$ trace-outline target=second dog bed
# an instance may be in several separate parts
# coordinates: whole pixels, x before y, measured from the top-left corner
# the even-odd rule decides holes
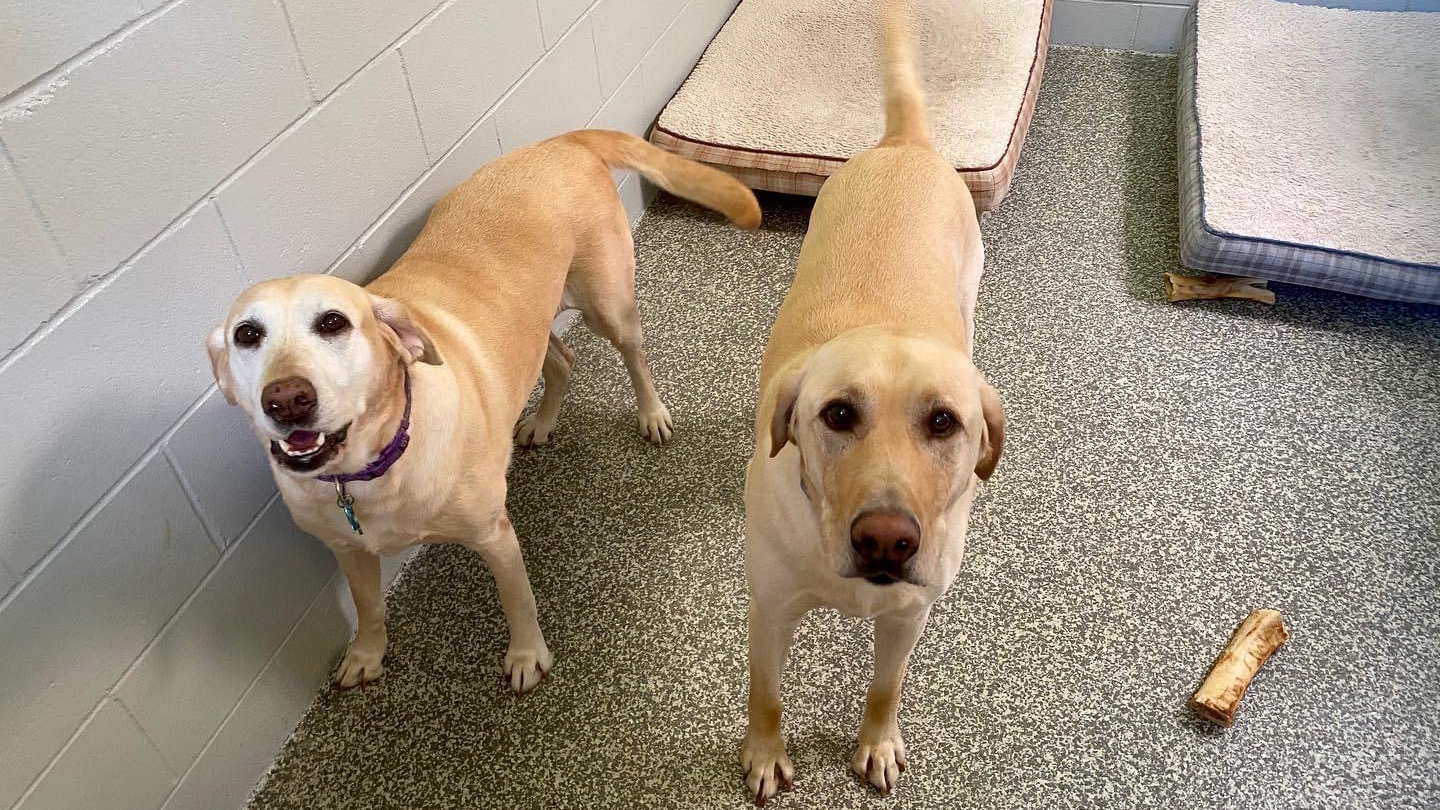
[[[748,0],[740,4],[658,120],[650,140],[675,153],[722,168],[756,189],[812,195],[847,158],[874,145],[883,129],[883,93],[879,71],[879,4],[873,0]],[[921,3],[916,6],[916,27],[935,146],[965,178],[981,210],[996,208],[1008,190],[1030,120],[1045,63],[1051,0],[978,0],[974,4]]]
[[[1193,269],[1314,286],[1364,296],[1414,302],[1440,302],[1440,47],[1440,13],[1346,10],[1264,0],[1200,0],[1187,22],[1180,60],[1179,152],[1182,262]]]

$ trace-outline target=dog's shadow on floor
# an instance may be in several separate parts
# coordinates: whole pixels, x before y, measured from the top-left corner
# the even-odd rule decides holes
[[[510,503],[514,512],[526,512],[529,500],[549,501],[565,495],[554,490],[579,484],[599,487],[603,494],[616,496],[630,504],[682,500],[700,504],[725,500],[739,491],[754,434],[750,413],[711,413],[684,403],[670,405],[675,421],[675,434],[665,446],[654,446],[639,436],[633,403],[599,404],[584,398],[565,403],[552,442],[539,448],[516,448],[510,471]],[[572,498],[586,502],[604,500],[599,492],[570,492]]]

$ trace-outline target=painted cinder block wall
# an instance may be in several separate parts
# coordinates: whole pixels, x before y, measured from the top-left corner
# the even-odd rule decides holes
[[[1055,0],[1051,40],[1056,45],[1090,46],[1155,53],[1174,53],[1178,50],[1184,16],[1197,0]],[[1378,10],[1440,11],[1440,0],[1285,0],[1299,4]]]
[[[643,133],[735,6],[730,0],[0,0],[0,446],[6,447],[0,509],[0,808],[205,808],[237,808],[324,680],[349,633],[331,555],[294,526],[276,494],[258,444],[212,386],[202,340],[246,284],[303,270],[367,281],[397,256],[440,194],[499,153],[586,123]],[[638,178],[623,177],[619,186],[633,221],[646,203]]]

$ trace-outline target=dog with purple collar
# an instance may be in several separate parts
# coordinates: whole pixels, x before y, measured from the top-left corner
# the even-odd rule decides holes
[[[206,341],[218,387],[229,403],[241,406],[268,454],[280,492],[297,524],[329,546],[348,580],[359,627],[333,677],[346,688],[381,677],[387,638],[379,559],[422,543],[455,542],[479,552],[494,575],[510,636],[503,669],[511,689],[520,694],[537,686],[552,666],[516,534],[505,511],[506,475],[513,445],[532,446],[550,441],[575,356],[550,330],[557,311],[579,309],[587,325],[611,341],[624,357],[636,394],[641,435],[661,445],[672,437],[672,419],[655,388],[642,344],[634,297],[634,257],[629,224],[610,172],[631,167],[667,190],[727,214],[739,227],[757,228],[761,214],[752,192],[725,174],[668,154],[624,132],[577,131],[514,151],[483,167],[435,205],[420,236],[392,268],[365,288],[329,275],[298,275],[262,282],[243,293]],[[535,413],[519,418],[539,376],[545,389]]]

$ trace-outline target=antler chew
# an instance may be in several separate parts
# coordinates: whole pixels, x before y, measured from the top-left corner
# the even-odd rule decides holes
[[[1252,277],[1210,276],[1190,276],[1173,273],[1165,273],[1165,287],[1168,300],[1172,302],[1186,300],[1224,298],[1238,298],[1252,300],[1271,305],[1275,303],[1275,293],[1266,287],[1266,280]]]
[[[1232,725],[1236,711],[1252,679],[1270,656],[1290,638],[1279,610],[1261,609],[1252,612],[1237,628],[1205,679],[1189,700],[1189,706],[1204,718],[1227,728]]]

